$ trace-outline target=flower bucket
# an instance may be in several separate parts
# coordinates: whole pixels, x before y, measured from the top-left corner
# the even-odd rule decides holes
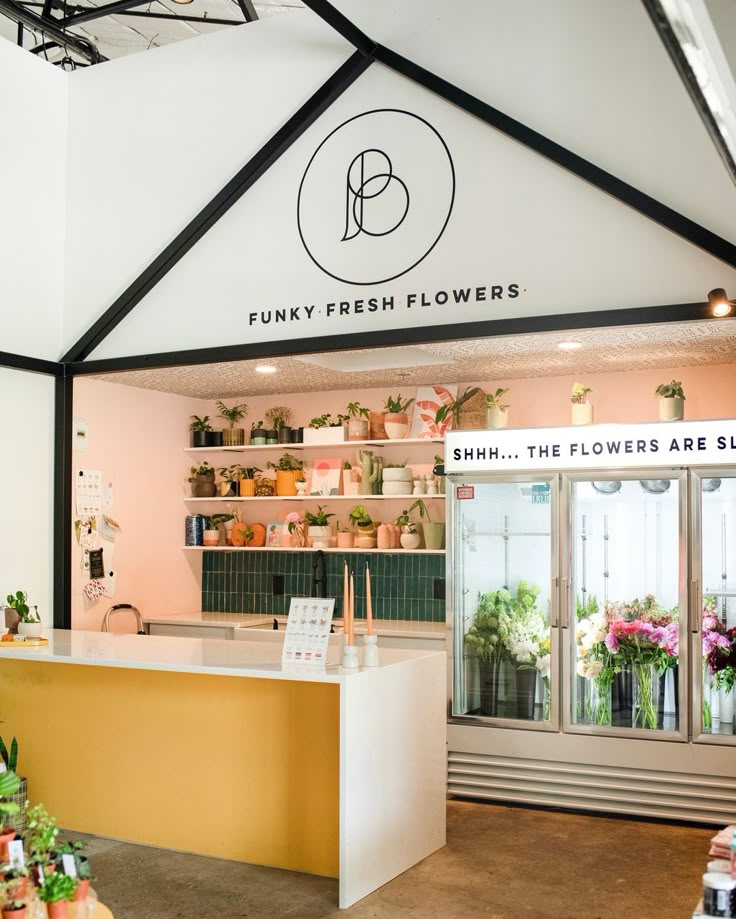
[[[496,718],[498,711],[498,696],[501,662],[500,658],[493,658],[489,661],[478,661],[480,684],[480,714]]]
[[[520,719],[529,720],[534,720],[537,672],[536,668],[530,667],[525,668],[517,668],[515,672],[515,701],[516,717]]]
[[[630,671],[622,671],[615,674],[612,686],[612,726],[627,727],[632,727],[633,702],[632,675]]]

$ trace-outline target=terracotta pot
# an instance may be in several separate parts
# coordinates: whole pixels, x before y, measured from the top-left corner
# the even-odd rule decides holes
[[[342,531],[338,531],[337,536],[337,547],[342,548],[353,548],[354,546],[355,535],[351,532]]]
[[[348,422],[348,441],[361,440],[369,440],[370,429],[369,420],[361,417],[362,418],[351,418]]]
[[[391,548],[391,544],[392,540],[391,535],[390,526],[386,524],[380,524],[377,530],[377,549],[386,549]]]
[[[68,915],[68,911],[69,901],[65,900],[62,900],[55,903],[46,903],[48,919],[67,919]]]
[[[83,880],[79,880],[74,894],[73,901],[78,902],[83,901],[87,899],[90,883],[90,879],[85,879]]]
[[[8,843],[14,839],[16,834],[16,830],[4,827],[0,827],[0,863],[5,863],[8,861],[7,856],[7,851]]]
[[[357,534],[355,538],[355,548],[367,549],[376,548],[376,537]]]
[[[213,529],[207,530],[207,529],[203,531],[203,544],[210,547],[219,545],[220,541],[220,534],[219,529]]]
[[[285,470],[276,470],[276,495],[281,497],[290,496],[296,496],[298,492],[296,487],[295,482],[304,478],[302,470],[283,471]]]
[[[8,900],[23,900],[27,896],[28,890],[28,876],[23,876],[14,881],[8,881]]]
[[[20,909],[13,909],[7,906],[2,907],[2,915],[3,919],[26,919],[27,913],[27,906],[23,905]]]
[[[253,497],[255,494],[255,479],[249,478],[240,478],[240,497]]]
[[[389,439],[401,439],[407,436],[409,428],[408,414],[404,413],[384,413],[384,424],[387,435]]]
[[[384,415],[380,412],[376,412],[370,411],[369,429],[370,439],[373,440],[383,440],[387,439],[387,434],[385,428]]]

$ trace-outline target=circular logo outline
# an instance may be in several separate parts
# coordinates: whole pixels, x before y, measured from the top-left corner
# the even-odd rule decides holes
[[[448,146],[435,127],[420,116],[402,109],[392,108],[381,108],[363,112],[353,116],[334,128],[321,142],[314,151],[307,164],[299,184],[296,213],[298,233],[303,246],[311,261],[324,273],[336,280],[357,286],[367,286],[387,283],[400,277],[412,270],[432,252],[444,233],[453,211],[456,191],[456,175],[453,160]],[[446,153],[449,164],[452,185],[447,215],[435,239],[425,253],[404,270],[388,277],[371,281],[354,281],[339,276],[326,269],[312,254],[303,235],[300,213],[303,186],[311,165],[322,148],[337,132],[350,123],[367,115],[378,114],[385,112],[405,115],[422,123],[436,136]]]

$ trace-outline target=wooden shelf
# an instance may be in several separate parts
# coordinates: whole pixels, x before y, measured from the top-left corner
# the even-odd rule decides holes
[[[183,502],[188,503],[224,503],[243,502],[308,501],[316,502],[321,501],[325,503],[336,501],[351,501],[357,504],[373,500],[397,500],[404,501],[408,499],[421,499],[425,501],[445,500],[445,494],[429,495],[419,495],[407,494],[405,495],[316,495],[229,497],[216,496],[211,498],[184,497]]]
[[[444,439],[412,438],[399,439],[347,441],[324,444],[310,444],[298,443],[259,445],[250,445],[211,447],[184,448],[185,453],[201,454],[206,453],[240,453],[247,452],[280,451],[291,452],[300,450],[321,451],[367,446],[382,447],[429,445],[440,446],[444,445]]]
[[[332,547],[320,550],[312,547],[290,547],[280,546],[248,547],[220,546],[211,547],[203,546],[183,546],[184,551],[199,552],[207,551],[222,552],[239,552],[244,551],[253,552],[276,551],[296,553],[321,551],[329,553],[353,554],[357,553],[374,554],[394,554],[445,555],[446,550],[412,549],[399,548],[395,549],[376,549],[346,548]]]

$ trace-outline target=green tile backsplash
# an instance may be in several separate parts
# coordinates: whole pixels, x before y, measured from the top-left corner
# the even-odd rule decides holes
[[[335,617],[342,618],[343,568],[346,559],[355,576],[356,618],[365,618],[365,565],[370,566],[374,616],[379,619],[434,621],[445,621],[445,600],[434,597],[444,597],[445,575],[445,558],[441,555],[352,553],[348,556],[337,553],[324,554],[328,596],[336,596]],[[314,552],[263,551],[259,552],[205,552],[203,556],[202,593],[202,610],[215,612],[287,614],[291,596],[311,596]],[[283,580],[283,594],[274,594],[274,575],[280,575]]]

